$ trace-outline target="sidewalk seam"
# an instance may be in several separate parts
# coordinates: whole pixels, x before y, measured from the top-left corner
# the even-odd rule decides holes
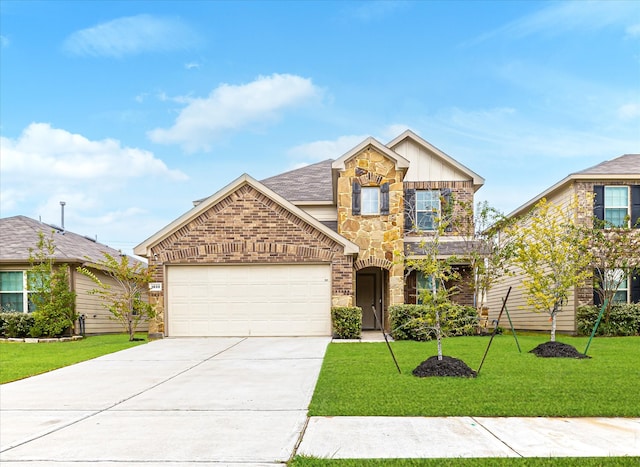
[[[484,426],[478,419],[474,417],[470,417],[475,423],[488,433],[505,446],[520,458],[524,458],[524,456],[491,431],[491,430]]]

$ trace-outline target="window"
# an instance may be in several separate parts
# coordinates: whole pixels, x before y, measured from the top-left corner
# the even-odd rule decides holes
[[[424,273],[420,271],[416,271],[416,304],[422,304],[422,298],[424,293],[433,293],[432,282],[432,275],[424,275]],[[440,287],[436,281],[436,283],[436,290]]]
[[[440,215],[440,191],[436,190],[417,190],[415,194],[416,219],[415,220],[416,227],[421,230],[432,231],[437,228],[437,220]]]
[[[617,285],[617,289],[612,298],[613,303],[628,303],[628,279],[624,273],[624,271],[620,269],[613,269],[605,271],[605,280],[606,284],[611,285]]]
[[[27,285],[27,271],[0,271],[0,304],[2,311],[24,312],[26,311],[30,312],[34,311],[34,306],[29,299],[29,293]]]
[[[380,187],[361,187],[361,211],[362,215],[370,215],[379,214],[380,210]]]
[[[604,219],[607,225],[617,227],[626,227],[628,222],[629,198],[629,189],[625,186],[606,186],[604,189]]]

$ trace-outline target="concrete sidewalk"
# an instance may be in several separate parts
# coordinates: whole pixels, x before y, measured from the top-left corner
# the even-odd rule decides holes
[[[482,457],[587,457],[640,456],[640,418],[506,418],[460,417],[311,417],[296,454],[326,458],[459,458]]]

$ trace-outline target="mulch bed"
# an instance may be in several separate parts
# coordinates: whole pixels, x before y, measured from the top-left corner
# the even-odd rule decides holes
[[[553,342],[549,341],[539,345],[530,351],[529,352],[534,354],[539,357],[550,358],[573,358],[582,359],[591,357],[578,352],[573,346],[558,342]]]
[[[411,372],[413,375],[419,377],[443,376],[462,377],[473,378],[477,376],[476,372],[466,365],[463,361],[453,357],[443,356],[442,360],[438,360],[438,356],[432,356],[423,362]]]

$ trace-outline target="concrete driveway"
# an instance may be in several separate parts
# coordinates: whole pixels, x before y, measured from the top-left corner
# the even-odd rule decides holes
[[[307,421],[306,414],[328,342],[328,338],[193,338],[161,340],[34,377],[0,386],[0,461],[5,465],[46,465],[54,462],[71,463],[77,467],[99,462],[103,465],[126,462],[167,467],[192,462],[200,464],[267,465],[286,462],[293,452]]]

